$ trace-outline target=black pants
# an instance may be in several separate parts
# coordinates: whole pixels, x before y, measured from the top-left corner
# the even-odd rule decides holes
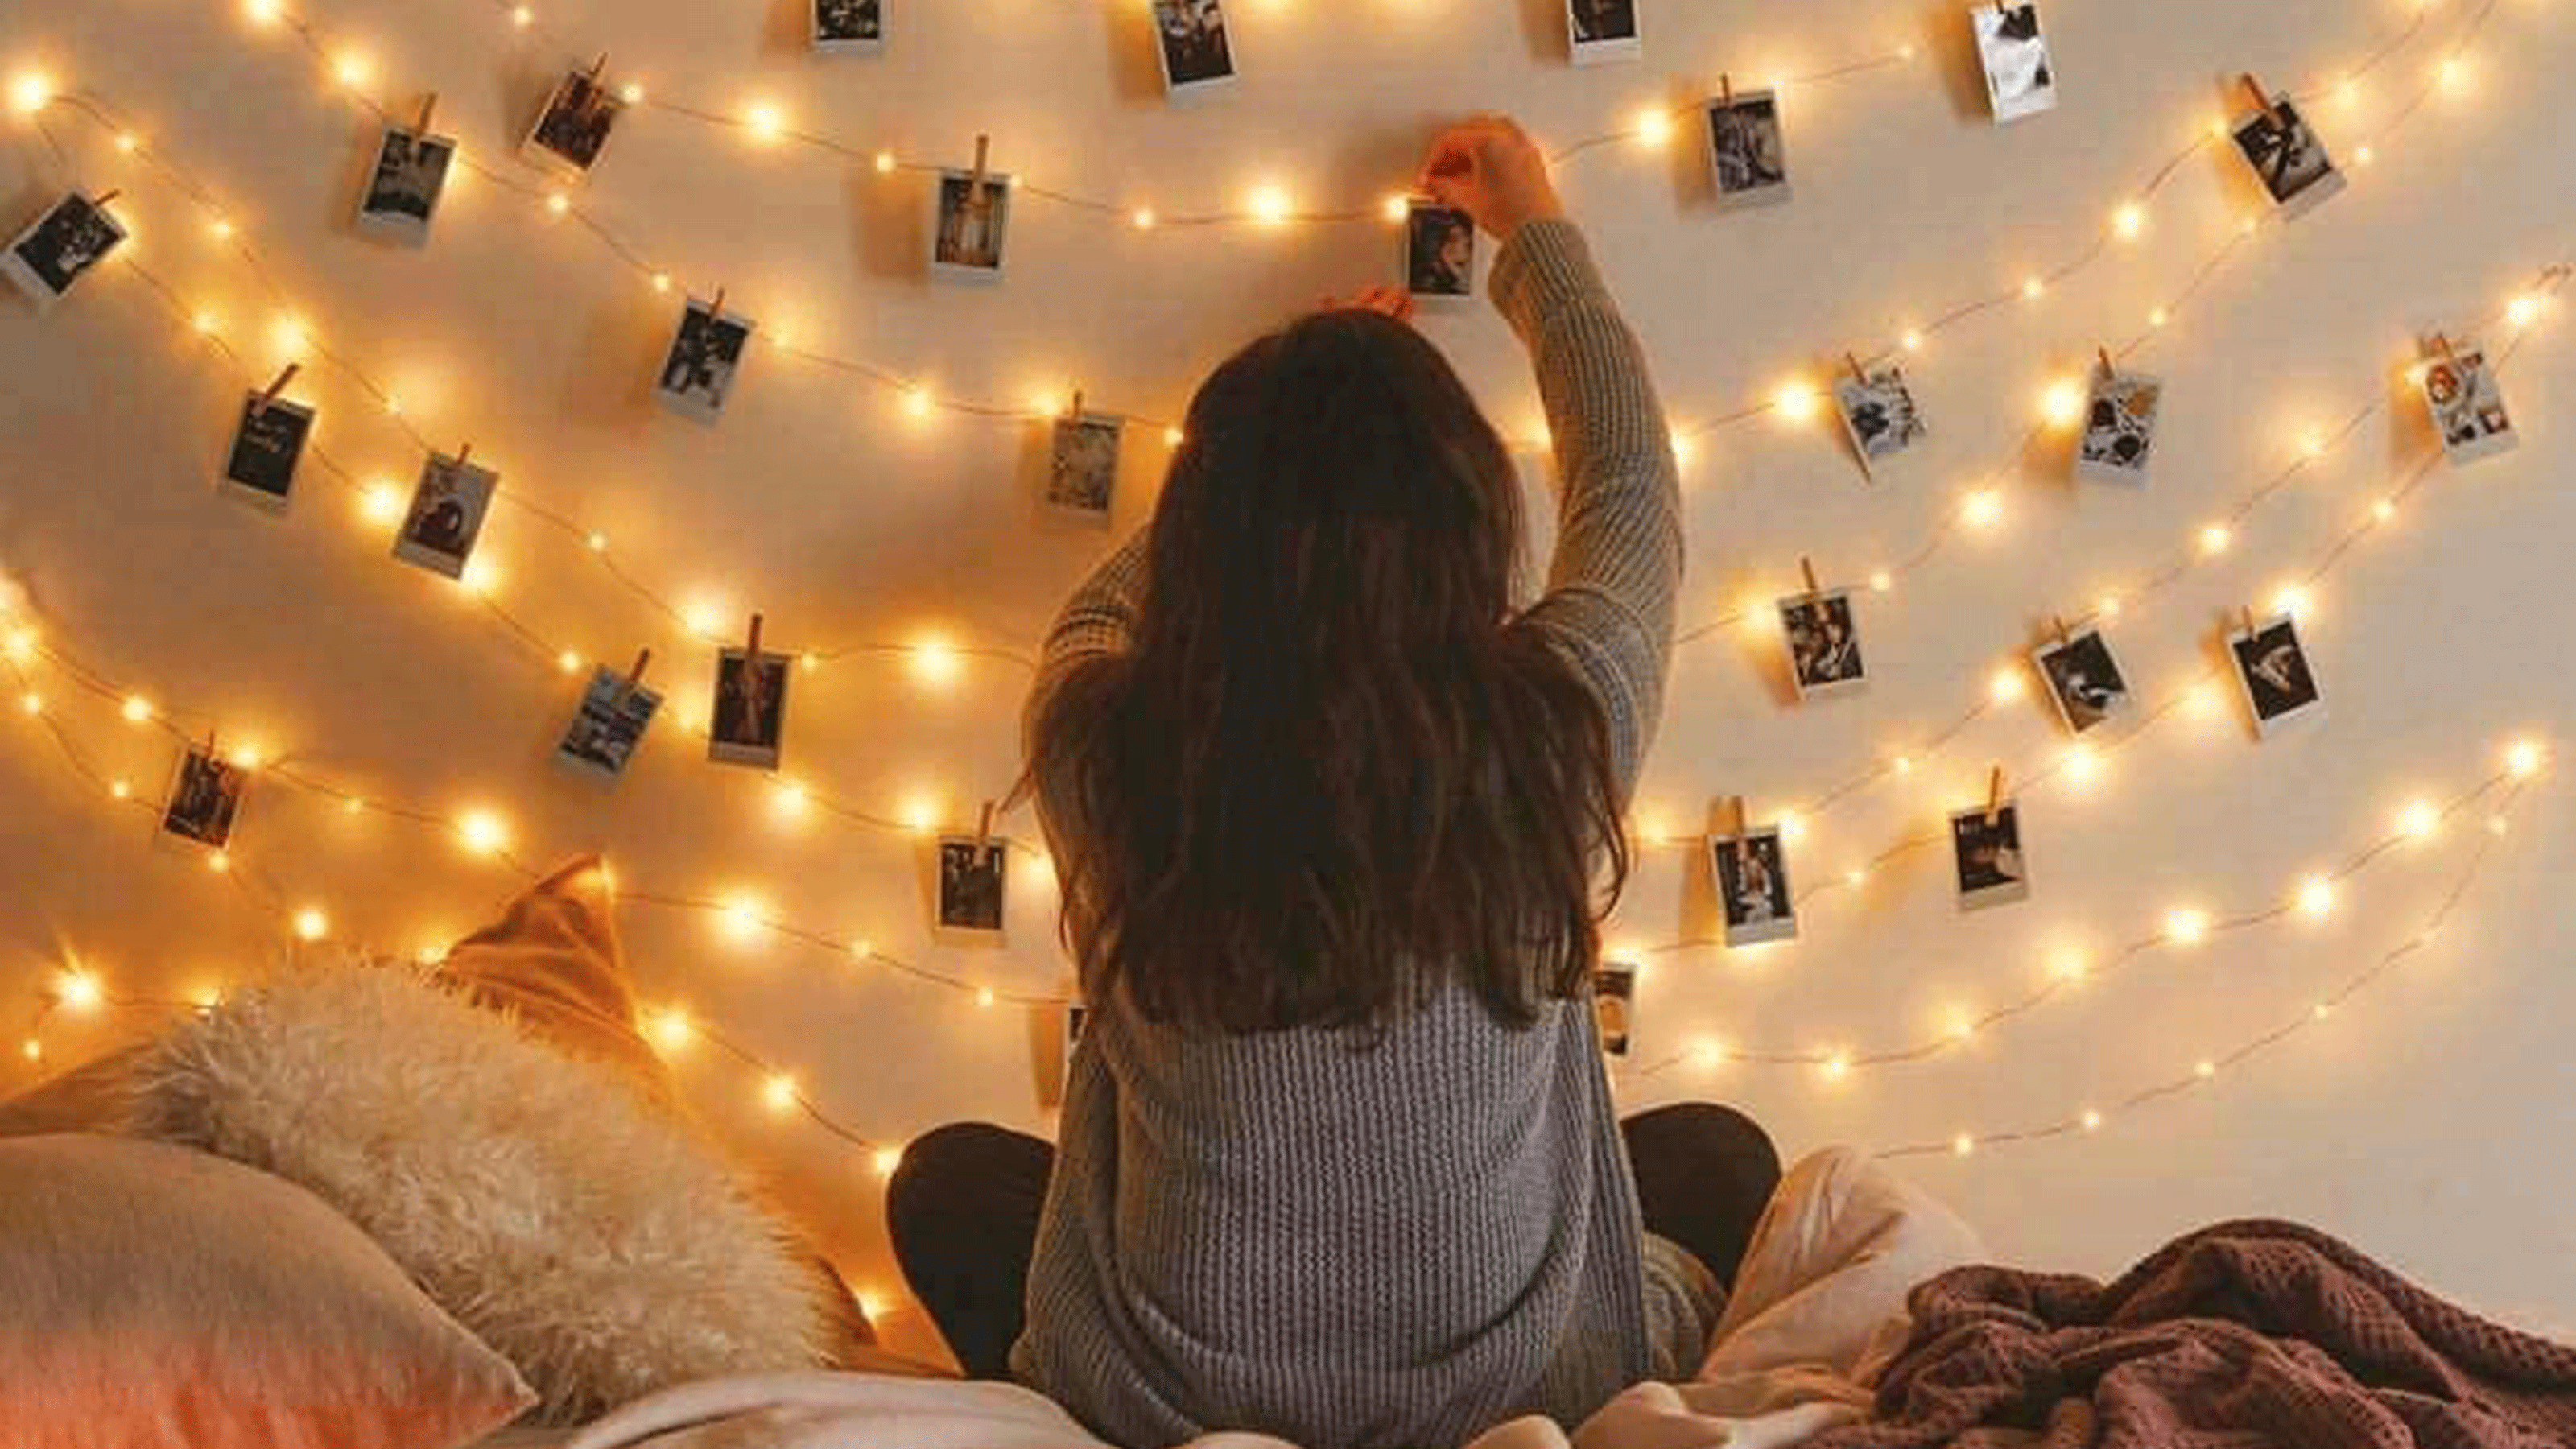
[[[893,1247],[904,1276],[970,1378],[1007,1378],[1009,1352],[1025,1324],[1025,1287],[1056,1149],[1040,1139],[984,1123],[942,1126],[911,1144],[889,1185],[887,1211]],[[1782,1176],[1778,1154],[1766,1133],[1748,1117],[1723,1106],[1692,1102],[1649,1111],[1622,1123],[1646,1229],[1689,1250],[1730,1290],[1755,1225]]]

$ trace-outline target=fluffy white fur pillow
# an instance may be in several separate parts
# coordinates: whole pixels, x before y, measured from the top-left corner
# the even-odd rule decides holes
[[[514,1364],[539,1394],[545,1423],[581,1422],[651,1391],[709,1376],[808,1368],[826,1361],[827,1317],[808,1265],[716,1152],[610,1072],[531,1041],[510,1018],[457,1001],[402,966],[353,964],[299,972],[185,1024],[142,1055],[134,1076],[136,1132],[206,1149],[297,1182],[358,1223],[445,1309]]]

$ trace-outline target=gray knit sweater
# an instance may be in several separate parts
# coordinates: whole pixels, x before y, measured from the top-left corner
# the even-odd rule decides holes
[[[1693,1368],[1711,1307],[1704,1272],[1671,1246],[1645,1239],[1588,1002],[1551,1002],[1531,1029],[1510,1029],[1454,983],[1369,1046],[1342,1031],[1294,1030],[1243,1038],[1186,1034],[1098,1002],[1071,1070],[1056,1168],[1037,1243],[1015,1373],[1120,1445],[1161,1447],[1202,1433],[1242,1428],[1283,1435],[1308,1448],[1455,1445],[1510,1417],[1542,1412],[1571,1427],[1631,1382]],[[1675,463],[1643,356],[1570,223],[1530,223],[1501,250],[1490,291],[1533,357],[1563,478],[1559,537],[1545,595],[1528,614],[1589,679],[1608,715],[1622,790],[1631,788],[1659,714],[1683,559]],[[1132,540],[1069,603],[1050,638],[1032,712],[1053,680],[1086,658],[1125,647],[1143,556]]]

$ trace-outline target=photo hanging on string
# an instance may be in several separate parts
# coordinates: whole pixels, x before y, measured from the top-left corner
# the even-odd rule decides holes
[[[1006,917],[1008,842],[995,835],[979,844],[973,835],[950,835],[937,841],[936,911],[939,933],[954,944],[998,944]]]
[[[2087,480],[2134,486],[2146,482],[2160,417],[2164,385],[2160,379],[2137,373],[2096,370],[2075,462],[2076,476]]]
[[[2088,628],[2070,633],[2062,642],[2053,642],[2036,650],[2033,659],[2059,716],[2071,732],[2079,736],[2123,713],[2132,704],[2132,693],[2101,628]]]
[[[1408,292],[1416,302],[1438,307],[1467,301],[1475,295],[1476,235],[1474,220],[1464,211],[1416,198],[1408,203],[1405,239],[1405,259]]]
[[[1768,90],[1734,92],[1706,104],[1710,165],[1719,205],[1728,209],[1786,202],[1792,197],[1782,119],[1776,95]]]
[[[1634,1023],[1635,997],[1638,969],[1635,963],[1605,959],[1598,963],[1592,975],[1593,1001],[1596,1028],[1601,1050],[1608,1056],[1624,1058],[1630,1053]]]
[[[539,167],[573,179],[585,178],[596,167],[624,106],[601,79],[586,71],[570,70],[553,91],[522,146],[522,156]]]
[[[689,298],[656,384],[656,395],[667,409],[710,424],[719,418],[741,366],[755,328],[754,321],[730,310],[718,311],[715,303]]]
[[[1185,100],[1230,87],[1237,77],[1233,40],[1221,0],[1149,0],[1165,94],[1175,100]]]
[[[885,46],[883,0],[812,0],[811,46],[819,53],[881,54]]]
[[[1832,390],[1838,414],[1866,472],[1874,476],[1876,470],[1928,437],[1928,427],[1922,418],[1901,367],[1892,363],[1858,374],[1837,376]]]
[[[126,240],[127,232],[102,203],[77,192],[65,195],[11,242],[5,253],[0,253],[0,272],[31,302],[39,314],[47,312],[83,277]]]
[[[783,758],[783,731],[792,663],[788,656],[763,651],[756,656],[744,648],[721,649],[710,712],[709,757],[712,761],[775,770]]]
[[[2341,172],[2334,167],[2321,140],[2291,99],[2283,98],[2234,122],[2232,140],[2285,220],[2299,216],[2339,192],[2346,183]]]
[[[1575,65],[1590,65],[1637,60],[1642,54],[1642,20],[1640,9],[1645,0],[1566,0],[1570,57]]]
[[[2504,402],[2494,368],[2480,347],[2453,347],[2430,358],[2420,366],[2421,392],[2448,459],[2456,466],[2515,449],[2519,435]]]
[[[1866,687],[1867,675],[1858,637],[1852,597],[1848,590],[1833,590],[1819,594],[1794,596],[1778,601],[1796,695],[1801,701],[1860,691]]]
[[[1794,938],[1797,933],[1795,907],[1780,829],[1775,826],[1749,829],[1742,838],[1717,835],[1710,844],[1713,876],[1725,924],[1724,942],[1732,949]]]
[[[2235,675],[2258,737],[2267,738],[2280,729],[2323,716],[2324,706],[2321,690],[2292,615],[2285,612],[2257,620],[2251,629],[2230,631],[2227,640]]]
[[[660,694],[606,666],[595,666],[573,718],[556,749],[556,760],[576,769],[610,779],[619,778],[630,763],[662,701]]]
[[[397,125],[387,125],[356,214],[356,224],[362,233],[415,246],[425,244],[456,153],[457,141]]]
[[[1992,810],[1982,805],[1950,815],[1949,823],[1954,852],[1954,878],[1961,910],[1977,910],[2026,900],[2030,893],[2029,875],[2022,846],[2018,805],[2009,799],[1998,802]]]
[[[246,395],[220,484],[223,493],[280,514],[287,509],[299,462],[316,417],[311,408],[253,391]]]
[[[497,490],[498,474],[447,455],[433,453],[425,462],[414,496],[395,539],[394,557],[456,580],[463,578]]]
[[[189,744],[183,751],[160,818],[161,835],[216,851],[227,850],[236,831],[251,772],[240,765],[222,758],[208,745]]]
[[[973,282],[995,282],[1002,276],[1011,210],[1011,178],[988,172],[978,187],[971,171],[943,170],[937,178],[932,210],[931,267],[934,277]]]
[[[1994,121],[2004,124],[2053,110],[2058,100],[2055,68],[2042,32],[2038,4],[1988,0],[1972,6],[1970,13]]]
[[[1045,500],[1050,509],[1067,517],[1105,527],[1111,518],[1124,426],[1119,417],[1086,412],[1080,415],[1061,417],[1052,423],[1049,468]]]

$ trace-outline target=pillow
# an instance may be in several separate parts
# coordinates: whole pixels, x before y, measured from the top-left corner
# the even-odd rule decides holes
[[[365,1236],[309,1193],[271,1176],[179,1147],[93,1136],[51,1135],[0,1141],[0,1423],[9,1442],[76,1448],[442,1449],[468,1443],[514,1418],[535,1399],[510,1365],[440,1310]]]
[[[302,968],[175,1028],[137,1060],[133,1085],[136,1132],[207,1149],[304,1185],[369,1233],[436,1301],[516,1365],[539,1395],[545,1423],[577,1422],[661,1387],[698,1378],[810,1367],[826,1361],[833,1310],[807,1256],[739,1185],[730,1167],[674,1115],[614,1086],[598,1065],[559,1052],[504,1015],[479,1009],[400,965]]]
[[[127,1113],[126,1088],[132,1065],[139,1052],[130,1048],[97,1059],[53,1077],[6,1100],[0,1100],[0,1139],[69,1133],[115,1134],[121,1131]]]

